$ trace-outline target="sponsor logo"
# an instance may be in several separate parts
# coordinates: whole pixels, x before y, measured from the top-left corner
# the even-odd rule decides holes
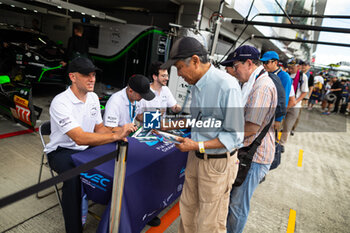
[[[183,167],[180,172],[179,177],[180,178],[181,178],[185,176],[185,167]]]
[[[30,116],[30,110],[27,108],[21,107],[23,106],[16,105],[16,111],[17,119],[18,119],[30,125],[31,125]],[[15,115],[14,116],[15,118]]]
[[[148,111],[144,112],[144,122],[143,127],[146,129],[158,129],[160,128],[161,118],[161,114],[159,110],[155,111]]]
[[[28,100],[27,100],[16,95],[14,95],[14,102],[17,104],[27,108],[28,106],[28,102],[29,104]]]
[[[60,122],[58,122],[61,127],[63,127],[72,122],[69,117],[67,117],[65,118],[58,121]]]
[[[180,172],[180,173],[184,173],[185,171],[185,167],[183,167]]]
[[[165,128],[178,128],[176,127],[185,128],[209,128],[207,129],[214,128],[221,128],[222,124],[222,121],[218,120],[217,120],[214,118],[209,118],[205,120],[188,119],[185,121],[174,121],[170,119],[163,119],[162,123],[164,123],[161,125]]]
[[[24,76],[27,78],[30,78],[35,79],[38,77],[34,75],[30,75],[28,74]]]
[[[174,197],[173,198],[174,194],[174,193],[169,193],[171,194],[167,196],[169,197],[164,198],[162,202],[162,204],[160,204],[161,208],[164,208],[171,204],[174,200],[173,201]],[[148,218],[152,216],[158,211],[159,211],[159,209],[155,209],[157,210],[154,210],[149,213],[145,213],[143,217],[142,216],[142,221],[145,221],[147,219],[148,222],[149,220]]]
[[[145,111],[144,114],[144,122],[143,127],[146,129],[159,129],[162,124],[163,129],[164,128],[204,128],[208,129],[215,128],[221,128],[222,124],[222,121],[212,117],[211,118],[201,119],[203,118],[198,119],[190,118],[186,115],[186,120],[173,120],[170,118],[165,119],[164,117],[161,121],[161,113],[158,109],[157,111]]]
[[[164,141],[164,143],[160,145],[155,148],[156,149],[163,152],[166,152],[175,147],[175,144],[173,143],[165,143]]]
[[[98,109],[99,111],[98,107],[94,106],[90,109],[90,115],[92,118],[96,116],[97,114]]]
[[[92,174],[84,173],[80,173],[82,182],[92,187],[93,188],[97,188],[102,190],[104,191],[108,190],[106,188],[111,181],[111,180],[106,178],[103,176],[99,174]]]

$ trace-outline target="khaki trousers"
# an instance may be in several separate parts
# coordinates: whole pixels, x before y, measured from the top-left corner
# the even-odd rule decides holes
[[[190,151],[188,157],[185,174],[185,180],[183,190],[180,199],[180,224],[178,232],[181,233],[226,233],[226,224],[229,204],[230,192],[238,171],[238,165],[237,152],[231,156],[227,152],[227,158],[217,159],[207,159],[206,153],[202,159],[197,158],[194,151]]]
[[[288,136],[294,125],[298,117],[301,110],[301,108],[295,107],[294,108],[290,108],[287,112],[285,119],[283,121],[283,126],[282,133],[280,141],[282,145],[286,143],[288,138]]]
[[[302,110],[302,109],[301,107],[297,118],[292,128],[293,131],[295,131],[298,125]]]

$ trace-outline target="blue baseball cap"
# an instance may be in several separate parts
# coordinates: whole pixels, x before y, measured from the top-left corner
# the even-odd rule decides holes
[[[279,58],[278,54],[274,51],[267,51],[267,52],[263,54],[262,58],[259,60],[261,61],[265,62],[263,61],[274,60],[279,60]]]
[[[243,45],[243,46],[238,47],[235,51],[230,54],[226,60],[220,63],[220,64],[224,66],[228,66],[232,65],[233,62],[239,60],[239,61],[243,61],[249,59],[255,60],[259,60],[260,56],[260,52],[255,47],[247,45]]]

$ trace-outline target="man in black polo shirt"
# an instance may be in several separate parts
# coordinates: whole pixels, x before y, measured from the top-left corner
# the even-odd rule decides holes
[[[337,98],[336,99],[334,108],[332,112],[334,113],[338,113],[339,105],[342,95],[343,86],[339,80],[338,81],[337,77],[334,77],[332,78],[333,84],[330,90],[332,92],[336,95]]]

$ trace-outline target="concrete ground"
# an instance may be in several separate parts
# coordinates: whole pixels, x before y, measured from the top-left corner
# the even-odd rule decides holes
[[[256,190],[251,201],[251,209],[244,232],[270,233],[275,232],[286,232],[289,218],[290,209],[296,210],[296,217],[295,232],[305,233],[316,232],[350,232],[348,225],[350,218],[350,132],[349,117],[342,115],[333,115],[327,116],[321,115],[319,108],[309,111],[304,109],[298,129],[294,136],[289,138],[282,159],[282,163],[279,168],[270,172],[263,183]],[[0,139],[0,198],[16,192],[36,183],[38,175],[42,149],[40,139],[37,132],[18,136]],[[0,232],[24,232],[28,233],[41,232],[48,232],[59,233],[64,232],[63,218],[55,195],[53,194],[38,200],[34,195],[4,208],[0,209]],[[41,121],[49,120],[48,108],[52,97],[61,90],[47,87],[45,92],[34,91],[34,100],[36,104],[44,108]],[[0,117],[0,134],[18,131],[25,128]],[[89,214],[84,232],[95,232],[99,221]],[[105,207],[101,205],[94,205],[88,208],[100,216]],[[179,218],[177,218],[165,232],[177,232]],[[50,178],[48,170],[44,168],[44,178]],[[150,228],[146,227],[142,232],[146,232]],[[51,188],[41,193],[54,190]],[[300,168],[298,161],[302,163]],[[169,208],[162,213],[166,213]]]

